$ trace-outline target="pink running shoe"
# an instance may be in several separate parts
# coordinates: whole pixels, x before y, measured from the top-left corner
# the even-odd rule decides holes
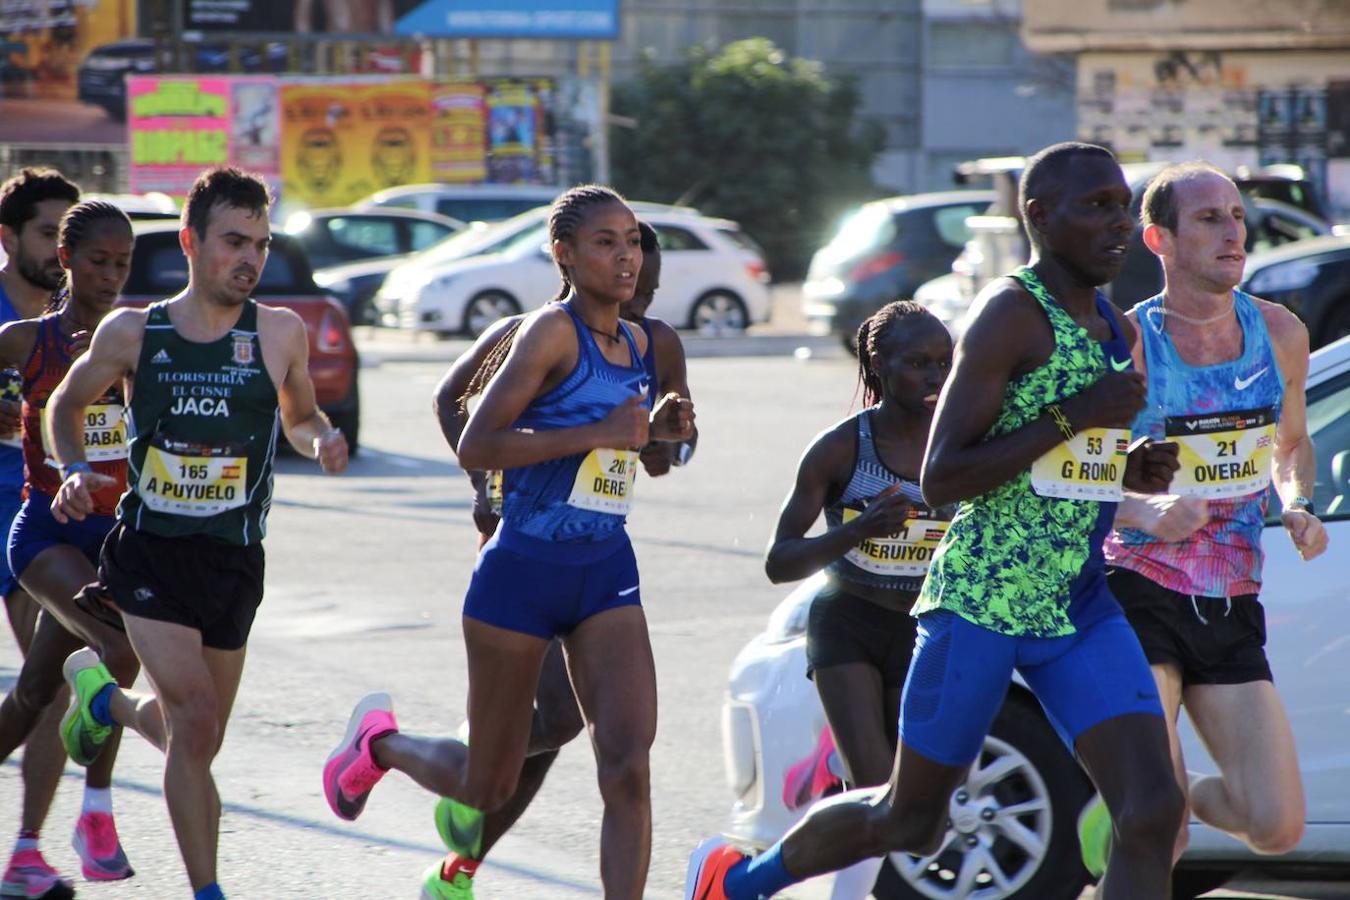
[[[131,877],[134,873],[120,844],[113,818],[110,814],[101,812],[82,813],[76,824],[72,844],[82,861],[82,873],[85,879],[95,881],[115,881]]]
[[[808,805],[842,783],[840,779],[829,767],[830,756],[835,752],[835,745],[829,725],[823,728],[815,748],[807,757],[790,767],[784,778],[783,801],[787,809],[794,810]]]
[[[14,853],[0,885],[0,896],[23,898],[30,900],[69,900],[74,897],[73,883],[61,876],[50,866],[37,849],[26,849]]]
[[[344,738],[328,759],[323,772],[323,787],[329,806],[338,817],[347,820],[355,820],[362,812],[370,792],[387,771],[375,762],[370,751],[370,741],[398,731],[390,696],[384,693],[375,693],[366,696],[357,704],[350,718]]]

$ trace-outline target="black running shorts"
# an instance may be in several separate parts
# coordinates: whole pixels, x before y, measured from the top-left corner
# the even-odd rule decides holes
[[[222,650],[238,650],[246,644],[263,593],[264,553],[261,544],[238,546],[202,536],[165,538],[149,534],[118,523],[105,540],[99,562],[99,578],[124,616],[138,617],[183,625],[200,631],[204,646]]]
[[[886,689],[900,689],[904,685],[915,642],[917,620],[907,612],[888,608],[830,586],[821,591],[814,600],[809,612],[807,634],[808,678],[818,669],[849,663],[865,663],[880,670]]]
[[[1108,584],[1140,641],[1150,665],[1176,665],[1181,671],[1183,686],[1198,684],[1237,684],[1273,680],[1265,650],[1266,632],[1264,610],[1255,593],[1230,598],[1194,596],[1172,591],[1131,570],[1116,568],[1108,570]]]

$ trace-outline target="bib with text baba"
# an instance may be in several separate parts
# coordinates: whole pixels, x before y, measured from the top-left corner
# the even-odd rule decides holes
[[[107,402],[92,405],[86,408],[83,427],[85,458],[91,462],[98,462],[119,460],[128,458],[127,433],[123,406],[119,403]],[[55,466],[49,419],[45,409],[41,418],[41,435],[42,445],[50,465]]]

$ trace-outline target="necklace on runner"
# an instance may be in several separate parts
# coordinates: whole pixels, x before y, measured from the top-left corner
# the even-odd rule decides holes
[[[1187,316],[1168,307],[1165,298],[1160,308],[1164,316],[1173,317],[1189,324],[1199,326],[1208,325],[1226,318],[1235,309],[1235,300],[1231,301],[1229,307],[1221,312],[1207,318],[1195,318]]]
[[[616,332],[612,333],[596,328],[583,320],[583,324],[585,324],[588,330],[597,335],[602,336],[609,340],[612,344],[617,345],[621,343],[621,339],[616,326]]]

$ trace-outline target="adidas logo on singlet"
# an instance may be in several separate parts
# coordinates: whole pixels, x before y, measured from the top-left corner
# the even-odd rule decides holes
[[[157,364],[167,364],[171,363],[171,359],[165,348],[161,348],[152,358],[151,362]]]

